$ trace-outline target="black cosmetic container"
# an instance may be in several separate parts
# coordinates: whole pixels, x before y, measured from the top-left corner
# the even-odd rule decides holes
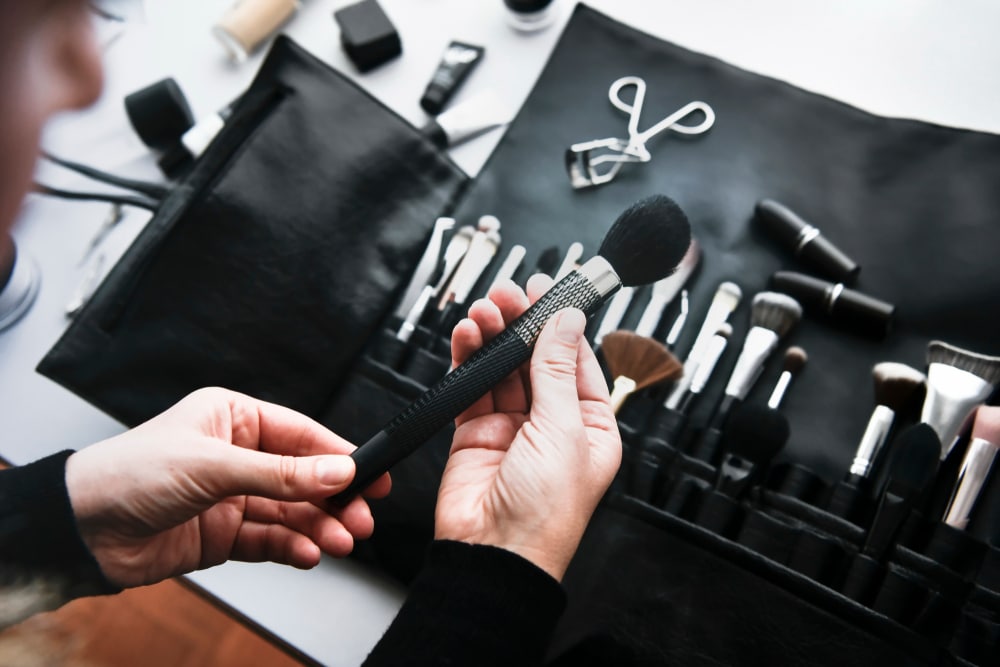
[[[785,247],[793,252],[803,266],[820,275],[836,282],[851,285],[855,282],[860,271],[860,266],[821,234],[819,230],[785,206],[773,200],[765,199],[758,202],[755,209],[757,223],[773,238]]]
[[[420,101],[420,105],[428,114],[436,115],[442,111],[447,103],[483,57],[484,47],[453,41],[448,46]]]
[[[771,285],[774,290],[784,293],[798,300],[806,311],[832,324],[863,336],[878,339],[884,338],[890,330],[895,307],[891,304],[846,287],[841,283],[832,283],[799,273],[788,271],[778,271],[771,277]]]

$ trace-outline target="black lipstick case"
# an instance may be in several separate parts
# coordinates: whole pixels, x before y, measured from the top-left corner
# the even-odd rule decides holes
[[[803,274],[789,271],[778,271],[772,275],[771,285],[774,290],[790,295],[800,302],[805,310],[820,317],[837,326],[870,338],[883,339],[891,329],[895,306],[856,290],[845,287],[843,283],[832,283]]]
[[[824,236],[820,233],[819,229],[807,222],[787,207],[773,200],[766,199],[758,202],[755,209],[755,218],[760,226],[771,236],[793,253],[805,267],[819,274],[841,283],[850,285],[855,282],[860,271],[860,266]]]

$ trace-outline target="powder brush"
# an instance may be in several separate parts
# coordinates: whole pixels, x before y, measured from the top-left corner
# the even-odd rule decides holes
[[[724,435],[724,448],[726,453],[716,475],[715,487],[731,497],[739,498],[757,481],[761,478],[771,462],[784,447],[790,435],[790,426],[786,416],[772,407],[746,402],[736,407],[727,423]]]
[[[604,337],[601,348],[609,372],[613,380],[611,403],[616,415],[629,396],[635,392],[666,381],[677,379],[684,369],[681,363],[660,341],[629,331],[621,330],[610,333]]]
[[[652,336],[658,325],[666,308],[680,292],[685,284],[699,264],[701,253],[697,240],[692,239],[691,243],[675,272],[669,276],[653,284],[650,298],[634,331],[643,336]]]
[[[929,344],[927,355],[928,367],[927,392],[922,411],[920,421],[931,425],[938,434],[942,445],[941,460],[945,459],[960,437],[977,408],[989,398],[1000,379],[1000,357],[992,357],[965,350],[941,341],[933,341]]]
[[[382,474],[418,448],[433,435],[530,358],[532,349],[546,322],[559,311],[568,308],[578,308],[588,316],[593,314],[610,296],[624,285],[648,284],[668,275],[682,258],[690,243],[690,226],[684,213],[674,201],[660,194],[638,202],[622,213],[609,230],[595,256],[554,285],[517,319],[463,363],[426,391],[351,455],[357,465],[354,480],[343,492],[332,498],[335,502],[344,503],[370,485]]]

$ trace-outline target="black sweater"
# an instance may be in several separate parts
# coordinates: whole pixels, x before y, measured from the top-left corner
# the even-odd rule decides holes
[[[364,663],[366,667],[389,665],[433,665],[524,666],[541,664],[552,630],[565,605],[565,594],[557,581],[525,559],[500,548],[456,542],[435,541],[402,609]],[[41,578],[58,585],[63,601],[84,595],[116,592],[79,536],[65,483],[65,462],[72,452],[65,451],[26,466],[0,471],[0,583],[9,585]]]

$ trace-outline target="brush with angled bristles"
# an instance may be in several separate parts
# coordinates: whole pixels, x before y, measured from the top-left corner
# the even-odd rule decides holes
[[[663,382],[677,379],[683,371],[682,363],[659,341],[630,331],[621,330],[610,333],[604,337],[601,348],[608,371],[613,380],[611,404],[616,415],[627,398],[633,393]]]
[[[941,460],[945,459],[964,431],[977,408],[985,403],[1000,382],[1000,357],[989,356],[965,350],[941,341],[933,341],[928,345],[927,360],[928,364],[927,391],[920,419],[934,428],[942,442]]]
[[[1000,407],[992,406],[983,406],[978,409],[972,431],[972,437],[962,463],[953,493],[943,519],[944,523],[960,530],[967,528],[972,512],[988,479],[1000,446]]]
[[[774,292],[759,292],[753,299],[751,314],[751,326],[724,393],[716,408],[712,419],[692,451],[693,455],[711,463],[715,459],[723,427],[731,409],[745,398],[763,370],[764,364],[776,348],[779,342],[795,325],[801,318],[802,310],[798,302],[789,296]]]
[[[352,483],[333,500],[345,503],[373,483],[377,478],[420,446],[529,359],[538,336],[549,319],[562,309],[577,308],[590,316],[615,292],[624,285],[648,284],[667,276],[682,258],[690,243],[690,227],[686,216],[672,199],[658,195],[638,202],[622,213],[609,230],[596,255],[554,285],[520,316],[474,354],[419,397],[352,454],[357,469]]]
[[[790,385],[792,380],[799,374],[804,367],[808,359],[808,355],[803,348],[796,346],[792,346],[787,349],[784,356],[784,361],[783,370],[772,392],[767,404],[769,408],[775,409],[779,408]]]

